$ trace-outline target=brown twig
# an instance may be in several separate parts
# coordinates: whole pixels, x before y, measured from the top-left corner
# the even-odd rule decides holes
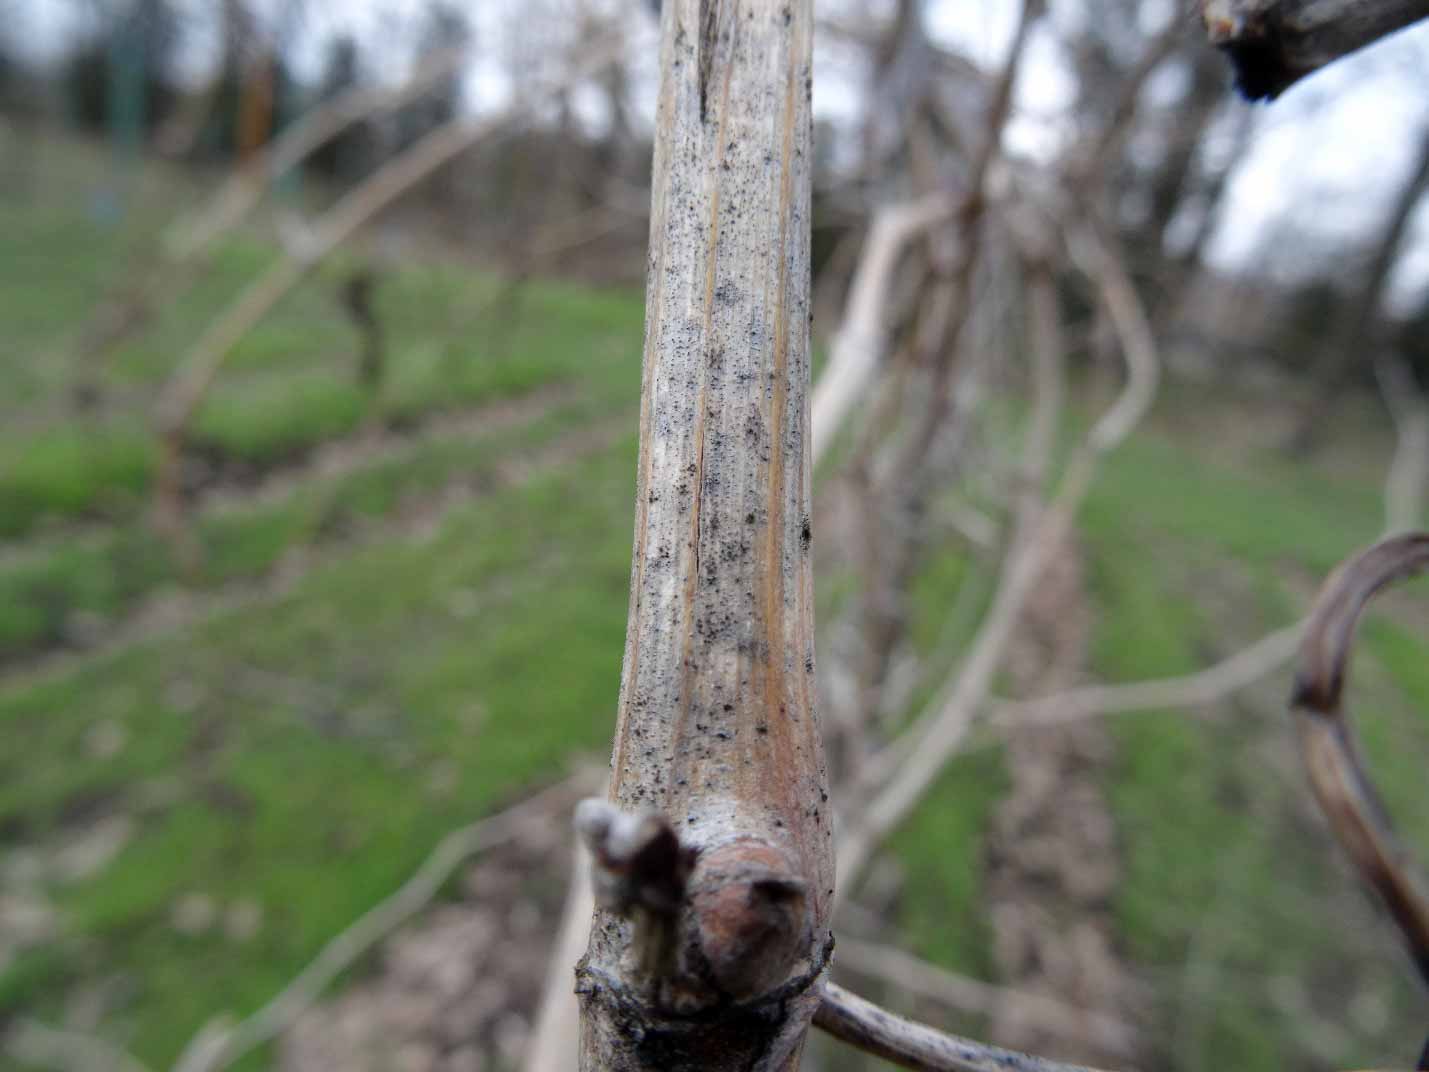
[[[1008,1003],[1033,1011],[1042,1023],[1060,1035],[1085,1039],[1104,1049],[1125,1053],[1132,1051],[1132,1034],[1125,1023],[1091,1010],[1080,1008],[1044,994],[995,985],[951,972],[894,947],[840,937],[837,946],[836,964],[847,966],[857,973],[889,982],[896,986],[961,1011],[986,1016]]]
[[[374,293],[379,280],[378,270],[370,260],[361,264],[349,274],[340,289],[340,301],[361,338],[361,352],[358,367],[358,380],[368,393],[375,396],[379,391],[385,378],[386,360],[385,333],[377,312]]]
[[[883,783],[868,804],[842,833],[838,850],[840,902],[851,894],[856,879],[877,843],[902,821],[932,783],[963,738],[993,679],[1026,597],[1041,570],[1047,552],[1061,533],[1047,527],[1041,496],[1036,492],[1020,496],[1014,532],[996,594],[962,665],[940,692],[935,713],[916,725],[907,739],[918,742],[907,749],[900,770]],[[1060,399],[1062,354],[1054,301],[1049,305],[1042,285],[1035,281],[1030,293],[1036,349],[1051,348],[1037,356],[1036,399],[1022,464],[1023,489],[1037,489],[1050,460]],[[1040,270],[1033,280],[1046,279]]]
[[[1074,185],[1091,186],[1093,179],[1114,164],[1127,132],[1137,111],[1145,84],[1175,49],[1182,36],[1184,28],[1180,17],[1173,15],[1161,32],[1147,44],[1136,64],[1119,84],[1116,98],[1100,131],[1087,149],[1073,160],[1068,169],[1068,179]]]
[[[1057,726],[1089,718],[1127,713],[1211,705],[1267,676],[1293,659],[1302,633],[1301,623],[1271,633],[1210,667],[1184,676],[1108,685],[1086,685],[1024,701],[998,701],[986,717],[986,735],[966,746],[968,750],[995,744],[1012,731],[1036,727]],[[916,737],[906,734],[878,751],[861,769],[861,782],[872,787],[888,782],[916,744]]]
[[[815,1026],[852,1046],[906,1068],[927,1072],[1095,1072],[1087,1067],[1058,1062],[1004,1049],[963,1037],[948,1034],[893,1014],[831,982],[825,986],[822,1001],[814,1015]]]
[[[908,433],[890,452],[892,489],[884,496],[875,493],[885,482],[866,465],[856,475],[871,503],[867,516],[888,519],[883,525],[864,524],[861,543],[867,563],[861,601],[863,618],[861,651],[857,655],[860,707],[870,715],[880,708],[889,667],[905,631],[904,599],[921,550],[919,519],[925,514],[936,467],[928,462],[941,433],[951,424],[960,432],[962,424],[949,421],[959,370],[970,371],[962,357],[975,349],[963,337],[975,305],[974,284],[983,250],[983,223],[991,197],[988,190],[1011,108],[1012,93],[1032,26],[1045,6],[1040,0],[1024,0],[1009,55],[989,95],[984,121],[962,193],[948,204],[948,232],[930,253],[938,279],[918,307],[910,345],[912,363],[924,372],[918,395],[904,394],[917,411]]]
[[[1341,565],[1325,583],[1310,614],[1302,644],[1291,705],[1299,723],[1302,752],[1315,795],[1335,835],[1370,886],[1383,898],[1422,977],[1429,983],[1429,894],[1405,849],[1399,844],[1376,790],[1360,760],[1358,747],[1341,700],[1358,619],[1367,603],[1380,589],[1429,569],[1429,533],[1414,533],[1385,539]]]
[[[1033,386],[1034,407],[1022,464],[1022,499],[1019,509],[1030,516],[1041,509],[1049,465],[1054,455],[1061,416],[1065,400],[1065,348],[1056,282],[1049,259],[1039,258],[1027,260],[1027,301],[1032,340]]]
[[[913,238],[950,217],[954,203],[946,194],[933,194],[918,200],[882,208],[874,216],[851,283],[842,321],[832,344],[829,361],[813,391],[811,403],[812,464],[815,468],[857,399],[864,393],[882,360],[887,340],[886,307],[891,279],[903,250]]]
[[[1268,675],[1292,659],[1303,631],[1299,623],[1270,633],[1218,663],[1197,672],[1179,677],[1111,685],[1090,685],[1031,700],[1000,704],[988,719],[992,729],[1005,730],[1057,725],[1096,716],[1134,711],[1210,705]]]
[[[1013,90],[1030,35],[1031,28],[1044,9],[1044,0],[1024,0],[1009,54],[993,90],[987,110],[983,134],[970,166],[964,196],[956,211],[958,232],[947,283],[933,294],[920,348],[930,354],[943,349],[934,363],[927,406],[901,456],[897,471],[907,475],[919,472],[951,405],[950,390],[959,338],[972,310],[972,283],[981,248],[981,225],[989,199],[986,188],[1001,146],[1011,108]]]
[[[1073,455],[1052,505],[1030,517],[1027,509],[1020,510],[1018,524],[991,607],[971,645],[967,659],[943,689],[931,712],[912,727],[903,763],[882,785],[842,835],[839,847],[839,897],[847,897],[854,881],[879,842],[906,818],[965,740],[1000,664],[1024,604],[1053,549],[1060,543],[1091,483],[1101,457],[1127,437],[1153,401],[1160,365],[1151,332],[1134,290],[1121,265],[1089,227],[1082,227],[1071,235],[1075,262],[1093,279],[1119,337],[1129,373],[1123,391],[1092,428],[1082,448]]]

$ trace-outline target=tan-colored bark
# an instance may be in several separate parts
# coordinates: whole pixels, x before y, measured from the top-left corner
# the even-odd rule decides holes
[[[576,975],[582,1003],[582,1064],[586,1070],[796,1069],[828,953],[833,871],[831,821],[815,697],[810,511],[809,381],[811,3],[807,0],[668,0],[664,5],[630,609],[609,804],[584,808],[579,823],[596,856],[597,909],[590,948]]]

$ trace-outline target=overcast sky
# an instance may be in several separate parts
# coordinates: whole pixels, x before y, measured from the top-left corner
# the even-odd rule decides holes
[[[1228,266],[1260,263],[1265,250],[1293,239],[1309,242],[1311,248],[1364,234],[1387,211],[1387,198],[1406,173],[1429,124],[1429,26],[1412,28],[1303,81],[1271,105],[1236,104],[1256,114],[1250,150],[1228,185],[1229,210],[1209,252],[1215,262]],[[368,60],[377,78],[401,79],[416,45],[412,33],[426,0],[309,0],[302,5],[301,50],[294,58],[300,77],[316,78],[328,40],[347,31],[365,43]],[[1012,149],[1037,156],[1071,128],[1060,121],[1071,102],[1073,80],[1045,25],[1031,40],[1016,94],[1017,111],[1008,136]],[[551,37],[575,30],[564,16],[568,0],[473,0],[461,6],[471,15],[480,46],[507,57],[546,47]],[[928,0],[929,29],[935,39],[991,66],[1005,54],[1019,8],[1016,0]],[[37,55],[53,55],[76,31],[91,6],[76,0],[4,0],[10,37]],[[851,69],[852,55],[821,44],[815,71],[815,116],[839,122],[854,119],[860,106],[859,71]],[[633,82],[639,111],[648,123],[653,112],[656,28],[644,0],[594,0],[608,9],[634,8]],[[194,29],[183,62],[186,73],[197,81],[216,56],[215,0],[175,0]],[[1399,301],[1413,297],[1429,280],[1429,208],[1417,213],[1410,249],[1396,281]],[[502,65],[476,62],[469,73],[467,89],[473,109],[502,108],[513,89]],[[1175,13],[1176,0],[1146,0],[1139,15],[1148,32]],[[1081,0],[1052,0],[1050,19],[1063,28],[1082,17]],[[604,99],[594,91],[576,103],[597,123]],[[286,0],[252,0],[271,19],[290,8]],[[816,0],[820,10],[843,9],[856,0]],[[869,0],[858,6],[876,11],[883,0]]]

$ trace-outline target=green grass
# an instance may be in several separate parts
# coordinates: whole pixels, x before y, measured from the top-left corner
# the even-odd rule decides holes
[[[1103,781],[1117,827],[1123,876],[1111,906],[1119,946],[1152,991],[1144,1026],[1153,1066],[1182,1069],[1321,1067],[1307,1049],[1300,1022],[1272,993],[1291,979],[1319,1000],[1347,1006],[1366,993],[1383,1002],[1392,1029],[1377,1036],[1351,1032],[1338,1067],[1405,1066],[1415,1048],[1416,994],[1388,924],[1363,912],[1352,926],[1327,924],[1324,890],[1364,899],[1314,814],[1289,744],[1293,730],[1283,707],[1288,671],[1205,717],[1185,711],[1140,712],[1109,719],[1117,759]],[[1110,457],[1080,516],[1088,586],[1096,617],[1090,666],[1103,681],[1133,681],[1192,672],[1305,612],[1304,582],[1316,583],[1335,563],[1376,537],[1381,515],[1378,486],[1251,452],[1236,464],[1155,422]],[[994,974],[980,878],[987,817],[1005,786],[996,752],[982,752],[957,761],[892,842],[905,879],[898,916],[903,944],[939,964],[976,975]],[[1371,613],[1352,689],[1365,751],[1401,828],[1423,844],[1429,821],[1422,757],[1429,752],[1429,660],[1423,635]],[[965,649],[967,635],[946,625],[961,582],[972,577],[975,608],[985,603],[988,583],[962,554],[933,550],[913,587],[910,637],[922,652]],[[1292,760],[1287,768],[1265,769],[1269,747]]]
[[[1007,786],[1000,754],[992,750],[957,758],[933,786],[917,810],[891,839],[890,846],[905,879],[897,919],[905,945],[935,963],[984,978],[992,971],[988,944],[990,935],[983,907],[981,859],[988,816]],[[966,646],[991,593],[990,571],[958,550],[942,549],[929,554],[910,591],[909,641],[931,668],[910,699],[904,722],[925,710],[939,685]],[[963,607],[963,614],[950,617],[950,608]]]
[[[383,522],[403,508],[456,482],[477,490],[494,485],[501,461],[556,441],[563,432],[607,417],[629,401],[630,386],[618,376],[589,381],[585,391],[571,400],[555,400],[549,409],[520,425],[486,432],[479,426],[460,434],[415,442],[412,448],[378,454],[335,478],[317,472],[297,482],[280,498],[217,507],[200,512],[194,531],[200,554],[197,574],[186,574],[141,518],[97,533],[62,533],[29,552],[0,563],[0,665],[68,641],[71,624],[85,617],[113,624],[163,588],[182,582],[205,588],[260,578],[275,568],[285,554],[300,548],[319,547],[348,539],[357,525]]]
[[[201,449],[208,448],[226,457],[259,465],[271,465],[325,441],[351,434],[358,426],[369,404],[364,391],[354,382],[318,373],[301,376],[285,374],[247,382],[209,401],[197,415],[192,444]]]
[[[1007,789],[999,755],[992,752],[954,760],[891,843],[906,881],[898,916],[902,944],[932,962],[986,979],[996,973],[989,952],[990,930],[983,899],[981,865],[987,820],[997,799]]]
[[[288,598],[92,664],[62,679],[0,695],[0,724],[27,744],[0,759],[0,816],[34,842],[57,835],[76,799],[116,799],[140,811],[140,832],[98,882],[54,889],[67,937],[61,948],[23,956],[14,968],[27,999],[58,994],[99,965],[132,981],[134,997],[119,1017],[135,1050],[154,1062],[166,1062],[207,1017],[224,1008],[251,1009],[304,963],[343,920],[350,920],[398,884],[445,831],[552,773],[573,752],[599,756],[610,738],[623,635],[629,535],[624,500],[635,455],[630,442],[457,511],[430,542],[383,544],[314,570]],[[235,946],[220,936],[179,938],[168,922],[176,898],[198,890],[223,905],[243,896],[265,907],[265,925],[256,946]],[[84,735],[99,720],[123,724],[128,744],[112,758],[87,754]],[[462,773],[454,790],[439,796],[429,787],[432,768],[451,761]],[[166,803],[145,809],[136,801],[168,778],[180,783]],[[561,615],[545,613],[558,593]]]
[[[376,295],[388,349],[384,386],[370,397],[357,381],[357,333],[343,315],[338,292],[359,255],[338,254],[284,298],[233,350],[195,418],[190,445],[212,461],[263,471],[330,440],[350,434],[369,416],[409,424],[441,412],[512,398],[558,382],[585,385],[637,360],[643,311],[637,294],[534,281],[512,292],[493,277],[447,266],[390,266],[381,270]],[[0,541],[26,538],[42,527],[95,519],[123,520],[137,517],[152,485],[154,454],[148,420],[157,392],[203,329],[277,258],[272,246],[242,234],[224,241],[206,261],[185,270],[178,295],[158,303],[144,329],[103,361],[75,351],[83,312],[105,294],[123,294],[146,269],[140,229],[156,206],[137,207],[129,227],[117,228],[67,212],[35,209],[23,203],[0,206],[0,230],[24,255],[0,265],[0,314],[8,335],[0,351],[1,417],[9,418],[0,441]],[[76,412],[67,392],[81,377],[98,385],[104,417]]]
[[[421,265],[387,269],[377,290],[391,355],[382,392],[369,398],[354,383],[357,340],[335,297],[348,263],[335,261],[294,292],[237,347],[195,422],[194,448],[222,474],[257,477],[376,421],[403,426],[412,437],[332,471],[294,471],[278,493],[202,499],[192,524],[202,564],[186,576],[144,521],[154,462],[147,412],[157,389],[200,328],[273,259],[272,248],[246,237],[227,242],[189,288],[102,368],[103,419],[77,414],[67,396],[78,370],[63,359],[74,316],[103,294],[134,235],[85,220],[0,207],[0,225],[40,255],[24,265],[59,277],[82,260],[93,272],[21,292],[41,309],[18,320],[17,352],[0,354],[0,380],[18,385],[0,453],[0,664],[118,627],[149,599],[181,587],[242,593],[296,550],[321,552],[281,597],[219,611],[34,679],[0,682],[0,728],[25,747],[0,749],[0,848],[37,850],[42,862],[98,815],[120,813],[132,818],[135,835],[97,877],[70,880],[46,868],[40,890],[60,913],[57,937],[0,965],[0,1016],[20,1008],[58,1022],[72,989],[100,977],[123,980],[122,999],[107,1014],[102,1030],[160,1067],[215,1013],[256,1009],[345,924],[397,887],[443,834],[556,775],[573,754],[599,759],[609,746],[623,642],[642,305],[638,294],[531,282],[509,319],[488,308],[498,282],[462,268]],[[250,942],[178,933],[170,918],[179,899],[200,892],[221,908],[242,899],[262,906],[263,927]],[[564,448],[569,434],[623,426],[627,433],[610,449]],[[42,375],[29,375],[20,352],[61,354]],[[119,750],[95,749],[95,730],[119,728]],[[453,410],[460,420],[429,432],[422,423]],[[503,417],[498,404],[520,398],[524,417]],[[14,289],[0,284],[0,314],[11,310]],[[411,513],[425,511],[431,523],[409,531]],[[433,775],[455,763],[455,784]]]
[[[139,527],[100,534],[97,538],[77,538],[0,565],[0,661],[10,661],[65,641],[69,624],[80,614],[110,619],[177,574],[166,548]]]
[[[151,482],[155,453],[152,437],[141,425],[128,422],[96,427],[75,424],[49,429],[21,438],[17,436],[0,444],[0,539],[22,536],[46,521],[131,515]]]
[[[441,835],[554,776],[573,753],[603,759],[612,730],[626,605],[641,309],[640,295],[536,280],[514,294],[493,278],[456,265],[407,263],[386,267],[376,292],[391,356],[381,393],[368,398],[354,382],[358,341],[336,298],[355,256],[323,266],[238,346],[196,421],[195,450],[220,473],[257,480],[383,421],[413,438],[334,471],[291,469],[274,490],[202,499],[192,521],[202,566],[185,576],[144,521],[154,462],[147,421],[155,392],[202,327],[276,256],[260,237],[239,236],[102,369],[103,417],[75,414],[67,395],[81,370],[63,358],[34,363],[132,263],[151,204],[120,229],[44,204],[0,204],[0,230],[24,256],[0,261],[0,417],[0,674],[0,734],[22,745],[0,749],[0,854],[54,851],[101,813],[130,815],[135,836],[99,874],[73,881],[46,870],[40,890],[59,910],[59,936],[0,965],[0,1016],[19,1008],[58,1023],[77,988],[104,978],[121,983],[99,1029],[160,1067],[214,1014],[249,1012],[275,993],[323,943],[404,880]],[[1206,716],[1150,711],[1109,720],[1117,758],[1104,775],[1124,876],[1109,906],[1122,953],[1151,990],[1145,1026],[1156,1068],[1320,1069],[1276,995],[1288,980],[1307,987],[1328,1021],[1342,1025],[1357,996],[1382,996],[1391,1026],[1333,1056],[1338,1067],[1408,1066],[1422,1013],[1387,926],[1373,917],[1307,804],[1298,766],[1267,761],[1267,743],[1289,738],[1282,676]],[[1199,441],[1192,422],[1156,422],[1109,458],[1079,520],[1095,626],[1089,669],[1101,680],[1126,681],[1193,671],[1304,611],[1307,587],[1378,530],[1379,479]],[[951,969],[994,975],[982,866],[988,819],[1008,784],[1000,753],[990,748],[956,760],[890,844],[903,878],[895,910],[904,945]],[[1349,688],[1367,756],[1408,841],[1426,845],[1429,667],[1424,638],[1403,613],[1370,614]],[[960,656],[990,595],[997,564],[932,546],[910,593],[910,643],[935,665],[902,714],[911,718]],[[278,594],[233,604],[25,677],[28,659],[114,630],[167,592],[244,594],[305,551],[307,568]],[[249,942],[174,928],[174,905],[191,894],[262,906],[263,927]],[[624,423],[630,432],[608,449],[557,456],[567,434]],[[849,574],[818,576],[818,612],[826,623],[858,589]],[[535,397],[525,417],[485,428],[467,417]],[[1328,890],[1362,909],[1347,920],[1325,914]],[[991,406],[985,421],[1015,427],[1016,406]],[[119,729],[121,747],[99,748],[96,732]],[[527,481],[507,475],[544,457]]]
[[[1295,801],[1306,799],[1298,770],[1266,769],[1266,739],[1291,739],[1292,727],[1283,705],[1290,684],[1284,670],[1271,683],[1206,720],[1184,712],[1141,713],[1111,720],[1119,757],[1107,786],[1122,842],[1125,877],[1114,903],[1120,934],[1135,962],[1164,983],[1158,988],[1158,1015],[1167,1028],[1157,1039],[1155,1063],[1188,1068],[1284,1068],[1308,1060],[1296,1021],[1270,998],[1276,980],[1296,980],[1322,996],[1335,992],[1347,1003],[1358,990],[1380,988],[1387,996],[1394,1023],[1413,1022],[1413,993],[1394,958],[1392,934],[1329,926],[1303,894],[1340,888],[1354,895],[1354,882],[1338,865],[1337,850],[1321,827],[1296,820]],[[1287,570],[1317,576],[1376,535],[1380,509],[1374,488],[1348,486],[1272,459],[1254,459],[1234,471],[1151,433],[1131,442],[1111,460],[1084,513],[1094,598],[1100,620],[1092,666],[1107,681],[1186,674],[1306,610],[1277,579]],[[1406,830],[1429,831],[1421,761],[1426,734],[1425,642],[1382,622],[1369,626],[1360,660],[1389,670],[1361,696],[1378,694],[1379,719],[1363,728],[1371,760]],[[1340,1055],[1343,1064],[1405,1063],[1413,1041],[1384,1037]],[[1235,619],[1216,618],[1217,585],[1239,590]]]
[[[1352,551],[1376,538],[1382,517],[1378,486],[1367,483],[1349,485],[1328,479],[1273,456],[1248,457],[1235,466],[1199,456],[1185,441],[1174,441],[1151,430],[1107,458],[1102,477],[1089,497],[1084,511],[1089,529],[1109,532],[1133,517],[1145,537],[1144,551],[1152,554],[1158,542],[1185,540],[1207,545],[1240,562],[1288,562],[1322,575]]]

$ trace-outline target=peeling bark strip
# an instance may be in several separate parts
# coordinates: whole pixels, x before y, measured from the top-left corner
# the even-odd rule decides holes
[[[794,1069],[797,1065],[828,952],[833,866],[826,778],[814,697],[808,389],[809,382],[811,0],[666,0],[662,14],[661,85],[657,123],[631,598],[610,795],[617,810],[585,809],[583,832],[597,854],[597,885],[616,891],[596,912],[589,951],[577,971],[582,1007],[582,1069]],[[666,840],[658,825],[630,825],[621,818],[657,812],[693,863],[686,874],[675,853],[640,854]],[[640,888],[645,883],[679,891],[678,904],[665,915]],[[635,857],[672,862],[666,874],[650,875]]]

